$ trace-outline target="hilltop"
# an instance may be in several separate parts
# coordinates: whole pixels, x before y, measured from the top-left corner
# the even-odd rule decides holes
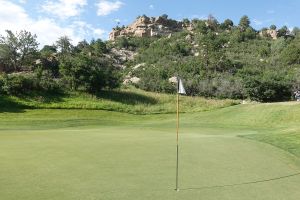
[[[121,37],[145,37],[166,36],[171,37],[172,33],[184,31],[188,31],[192,33],[196,30],[197,24],[197,18],[191,21],[187,19],[183,19],[182,21],[178,21],[173,19],[169,19],[168,15],[164,15],[156,17],[149,17],[144,15],[142,16],[138,16],[135,21],[131,24],[127,26],[117,27],[113,28],[112,32],[109,35],[109,40],[113,41]],[[273,24],[270,28],[264,28],[259,31],[259,36],[264,37],[268,37],[277,40],[280,34],[282,36],[281,30],[276,30],[276,26],[275,28]],[[205,27],[210,28],[215,22],[215,26],[218,23],[213,16],[209,16],[207,20],[203,20],[205,23]],[[233,27],[233,22],[228,20],[221,25],[228,28]]]
[[[166,15],[155,17],[149,17],[145,15],[137,17],[137,18],[132,24],[127,26],[119,27],[114,28],[109,37],[110,40],[114,40],[119,37],[124,37],[122,36],[129,37],[131,36],[136,37],[146,37],[163,36],[171,34],[175,32],[182,31],[189,28],[190,27],[186,27],[184,23],[172,19],[168,19],[168,16]]]

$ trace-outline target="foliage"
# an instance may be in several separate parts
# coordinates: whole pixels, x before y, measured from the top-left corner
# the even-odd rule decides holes
[[[208,97],[244,99],[245,98],[267,102],[289,100],[298,82],[298,79],[295,70],[300,68],[299,59],[300,55],[297,35],[289,35],[288,31],[277,31],[280,37],[276,40],[272,40],[266,33],[268,29],[263,29],[264,35],[260,36],[257,31],[250,26],[251,22],[247,16],[243,16],[240,21],[239,26],[234,26],[233,22],[229,19],[220,24],[217,21],[213,16],[209,16],[207,20],[192,19],[191,23],[195,29],[193,33],[183,31],[172,35],[172,37],[165,37],[153,42],[146,48],[140,49],[139,54],[134,60],[128,63],[129,66],[136,66],[137,64],[144,63],[144,67],[136,68],[130,68],[126,70],[127,74],[141,78],[140,82],[136,84],[139,88],[150,91],[175,93],[175,87],[169,82],[169,78],[179,75],[184,79],[186,90],[189,95],[199,95]],[[276,30],[275,24],[270,29]]]
[[[36,56],[38,46],[38,42],[36,40],[37,36],[33,35],[29,32],[24,30],[21,31],[16,33],[16,34],[11,31],[7,30],[6,32],[6,36],[4,36],[0,35],[0,64],[4,65],[6,66],[5,71],[18,71],[24,69],[24,67],[30,66],[34,60]]]
[[[249,17],[245,15],[240,19],[239,26],[244,30],[248,28],[249,28],[251,22],[250,21]]]
[[[292,81],[288,74],[283,70],[282,71],[271,69],[262,70],[258,68],[257,70],[250,69],[246,69],[240,72],[243,79],[243,83],[246,91],[246,96],[253,100],[259,101],[263,101],[268,102],[281,100],[281,101],[290,99],[292,95]]]
[[[60,68],[63,79],[66,83],[68,88],[72,90],[82,90],[90,92],[95,92],[99,91],[104,88],[114,88],[118,87],[120,82],[119,79],[119,73],[116,68],[111,65],[107,59],[99,57],[87,55],[83,53],[80,53],[73,56],[66,57],[60,64]]]
[[[15,95],[19,96],[17,95],[29,94],[34,91],[44,91],[48,92],[53,91],[58,91],[60,87],[59,86],[58,82],[53,79],[50,78],[49,74],[45,74],[44,72],[40,75],[28,73],[17,73],[0,76],[0,87],[1,85],[0,92],[1,90],[4,94]]]
[[[140,38],[138,37],[119,37],[121,38],[117,38],[114,45],[110,44],[112,47],[116,47],[120,49],[124,48],[125,49],[133,51],[140,49],[145,49],[149,47],[151,43],[157,39],[156,37],[151,38],[149,37]]]
[[[283,51],[281,55],[281,59],[287,64],[290,65],[295,64],[299,64],[300,66],[300,35],[298,35],[296,39],[293,40]]]
[[[230,30],[234,25],[233,21],[229,19],[226,19],[220,26],[220,28],[226,30],[224,29]]]
[[[293,92],[300,84],[299,76],[300,66],[300,49],[299,28],[295,27],[292,32],[285,26],[277,30],[276,24],[258,31],[254,29],[248,16],[243,16],[238,25],[234,25],[233,21],[227,18],[222,24],[210,14],[207,19],[183,19],[184,30],[163,36],[151,37],[120,37],[115,40],[107,42],[97,39],[90,42],[83,40],[76,45],[72,44],[72,39],[66,36],[59,38],[55,45],[47,45],[37,52],[36,36],[25,31],[15,34],[8,30],[6,37],[1,36],[0,49],[0,71],[4,73],[3,77],[15,76],[16,72],[26,72],[27,76],[9,79],[4,77],[0,82],[2,92],[10,93],[14,91],[21,91],[20,87],[24,87],[24,91],[34,90],[52,91],[58,88],[66,91],[84,91],[95,94],[104,89],[116,88],[120,86],[122,76],[129,80],[135,77],[141,80],[131,84],[137,87],[148,91],[176,93],[176,86],[168,81],[171,77],[180,76],[184,81],[188,95],[209,97],[243,99],[247,98],[259,101],[275,101],[290,100]],[[167,19],[166,26],[177,27],[179,23],[164,15],[160,17]],[[269,29],[277,32],[277,40],[270,37]],[[133,60],[129,60],[126,54],[135,55]],[[120,50],[120,56],[115,52]],[[8,80],[5,85],[3,80]]]

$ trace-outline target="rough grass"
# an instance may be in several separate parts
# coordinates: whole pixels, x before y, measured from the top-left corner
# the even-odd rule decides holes
[[[251,130],[257,134],[241,135],[241,137],[267,143],[273,145],[300,157],[300,103],[294,102],[288,102],[284,103],[272,103],[264,104],[242,105],[230,107],[196,115],[192,115],[190,116],[205,126],[226,128],[245,130]],[[194,124],[186,124],[191,126]]]
[[[10,108],[14,109],[18,108],[47,109],[77,109],[100,110],[115,111],[136,114],[147,114],[170,113],[176,112],[176,96],[174,95],[163,94],[147,92],[136,89],[129,89],[125,90],[103,91],[96,95],[92,95],[84,93],[55,94],[54,95],[48,94],[32,94],[27,96],[15,97],[0,97],[0,103],[4,105],[0,111],[6,111]],[[238,104],[240,101],[228,100],[221,100],[207,99],[199,97],[181,97],[181,112],[195,112],[206,111],[221,108]]]

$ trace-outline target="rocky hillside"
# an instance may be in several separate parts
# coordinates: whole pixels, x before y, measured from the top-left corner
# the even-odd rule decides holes
[[[247,16],[243,16],[237,25],[230,19],[220,22],[211,16],[204,20],[196,19],[190,20],[184,19],[180,22],[161,16],[156,18],[144,16],[138,18],[134,23],[126,27],[113,29],[109,43],[112,44],[113,50],[121,52],[130,51],[134,52],[133,56],[129,57],[122,62],[123,84],[131,84],[147,91],[164,92],[174,92],[175,88],[171,80],[179,74],[185,82],[186,91],[190,95],[198,95],[210,97],[241,99],[247,98],[259,101],[279,101],[291,99],[294,91],[300,87],[300,53],[300,30],[296,28],[291,32],[286,26],[279,29],[274,25],[256,31],[251,25],[251,21]]]

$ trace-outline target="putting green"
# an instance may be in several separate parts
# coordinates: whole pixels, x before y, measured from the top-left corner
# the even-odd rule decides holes
[[[46,126],[46,119],[44,128],[28,128],[34,126],[34,122],[43,127],[43,123],[38,121],[41,116],[39,111],[26,111],[31,113],[31,119],[21,124],[22,118],[12,129],[7,121],[3,120],[0,125],[0,173],[0,199],[9,200],[20,200],[48,199],[67,200],[154,199],[192,199],[251,200],[255,199],[268,200],[298,200],[300,195],[300,169],[299,160],[291,154],[270,145],[242,138],[236,136],[241,135],[255,134],[255,130],[247,129],[211,128],[183,116],[180,138],[180,192],[174,191],[175,183],[175,163],[176,159],[175,132],[174,120],[171,115],[143,116],[137,116],[99,111],[92,111],[89,116],[100,117],[99,121],[110,119],[112,123],[97,126],[97,121],[85,118],[87,126],[75,126],[73,122],[82,123],[78,121],[72,121],[72,127],[59,126],[65,122],[71,123],[69,119],[60,118],[59,113],[65,111],[46,111],[56,117],[58,121],[49,121],[50,125]],[[84,116],[76,111],[67,111],[70,116]],[[127,123],[115,121],[124,119]],[[16,116],[21,114],[11,114],[8,116]],[[187,126],[190,122],[194,126]]]

